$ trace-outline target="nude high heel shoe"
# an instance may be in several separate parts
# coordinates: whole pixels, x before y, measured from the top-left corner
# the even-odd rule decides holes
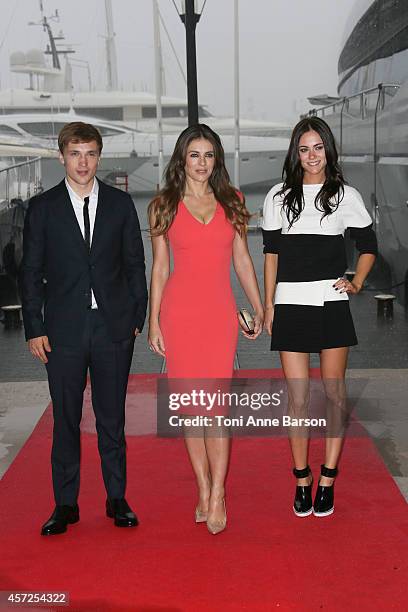
[[[202,511],[197,507],[196,506],[195,513],[195,522],[198,523],[202,523],[207,521],[207,518],[208,512]]]
[[[215,535],[225,530],[227,521],[226,508],[225,504],[225,500],[223,497],[222,501],[224,509],[224,518],[220,520],[212,521],[208,519],[207,520],[207,526],[208,530],[211,534]]]
[[[202,523],[207,521],[208,513],[208,511],[204,511],[200,510],[198,506],[195,509],[195,522],[198,523]],[[211,478],[210,476],[208,477],[209,483],[209,489],[211,486]]]

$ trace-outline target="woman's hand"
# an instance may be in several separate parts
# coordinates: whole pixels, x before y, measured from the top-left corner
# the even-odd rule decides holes
[[[263,326],[264,314],[262,309],[261,311],[257,311],[253,316],[254,322],[254,333],[250,334],[247,332],[242,328],[241,329],[243,335],[247,338],[251,340],[255,340],[260,334],[262,332]]]
[[[265,309],[264,328],[271,337],[272,334],[272,327],[274,316],[274,307],[273,305],[271,306],[267,306]]]
[[[354,280],[351,282],[344,278],[340,278],[333,286],[339,293],[344,293],[344,292],[352,294],[356,294],[360,292],[362,285],[358,284]]]
[[[149,325],[148,342],[150,350],[154,351],[155,353],[165,357],[165,347],[162,333],[160,327],[158,323],[152,323],[152,321]]]
[[[262,332],[263,328],[264,317],[264,313],[263,309],[255,312],[254,319],[255,323],[254,332],[251,337],[252,339],[256,339]]]

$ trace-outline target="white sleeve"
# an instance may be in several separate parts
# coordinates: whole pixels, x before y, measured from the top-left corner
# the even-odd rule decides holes
[[[365,206],[361,195],[357,190],[349,186],[345,186],[344,202],[344,206],[342,206],[344,229],[351,228],[363,228],[368,226],[372,223],[372,219]]]
[[[281,215],[282,205],[282,198],[275,195],[282,189],[283,183],[279,183],[271,188],[271,189],[266,196],[263,208],[263,216],[262,229],[267,231],[270,230],[278,230],[282,228],[282,219]]]

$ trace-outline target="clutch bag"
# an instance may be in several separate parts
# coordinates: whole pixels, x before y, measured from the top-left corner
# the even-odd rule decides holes
[[[246,308],[243,308],[239,310],[238,318],[242,328],[249,334],[254,334],[255,322],[251,314]]]

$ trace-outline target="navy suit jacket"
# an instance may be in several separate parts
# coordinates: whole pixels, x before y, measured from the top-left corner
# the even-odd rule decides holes
[[[132,336],[136,327],[141,331],[146,316],[147,298],[144,252],[138,218],[131,196],[100,181],[96,216],[90,253],[82,235],[64,180],[55,187],[32,198],[26,216],[24,228],[23,258],[20,273],[24,325],[27,339],[47,335],[51,344],[77,345],[82,340],[87,310],[90,303],[90,288],[94,293],[98,307],[104,318],[113,341],[125,340]]]

